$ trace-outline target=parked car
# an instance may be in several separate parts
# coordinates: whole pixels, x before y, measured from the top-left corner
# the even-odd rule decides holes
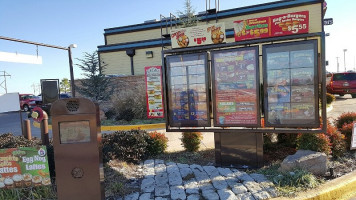
[[[352,98],[356,98],[356,72],[344,72],[342,73],[333,73],[330,78],[330,80],[327,84],[327,92],[333,94],[337,94],[341,96],[343,96],[346,94],[351,94]]]
[[[72,98],[71,97],[69,94],[65,93],[61,93],[59,98],[62,99]]]
[[[39,97],[32,94],[19,94],[20,106],[21,110],[25,111],[25,112],[29,111],[36,106],[37,106],[41,105],[42,99]]]

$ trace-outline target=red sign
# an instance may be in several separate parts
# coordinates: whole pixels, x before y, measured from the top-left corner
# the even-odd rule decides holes
[[[162,93],[163,95],[162,86],[162,73],[161,66],[148,66],[150,67],[145,67],[145,71],[146,91],[147,113],[147,117],[150,118],[163,118],[164,116],[163,99]]]
[[[247,40],[251,39],[264,38],[279,36],[307,33],[308,33],[309,25],[309,11],[303,11],[299,12],[283,14],[265,17],[256,18],[244,20],[234,21],[235,41]]]

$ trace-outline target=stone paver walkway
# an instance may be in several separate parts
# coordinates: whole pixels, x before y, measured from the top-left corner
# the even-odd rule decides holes
[[[277,197],[277,193],[273,183],[266,179],[265,175],[259,174],[248,174],[242,171],[230,168],[223,168],[211,166],[191,165],[170,162],[166,163],[162,160],[146,160],[142,166],[144,178],[141,184],[141,192],[134,193],[126,196],[124,200],[198,200],[202,199],[209,200],[259,200]]]

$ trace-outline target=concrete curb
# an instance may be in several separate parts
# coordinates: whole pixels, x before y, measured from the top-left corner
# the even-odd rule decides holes
[[[164,129],[166,128],[166,124],[164,123],[160,123],[158,124],[149,124],[131,125],[113,126],[101,126],[101,131],[119,131],[126,130],[139,129],[143,130],[158,129]],[[37,128],[40,128],[40,124],[37,122],[33,122],[33,126]],[[52,130],[52,125],[49,125],[48,128],[50,130]]]
[[[298,193],[297,197],[293,198],[287,197],[283,197],[275,198],[272,200],[328,200],[337,200],[335,199],[341,200],[346,198],[350,198],[352,195],[356,195],[356,171],[353,171],[353,172],[325,183],[318,187],[314,189],[303,192]]]

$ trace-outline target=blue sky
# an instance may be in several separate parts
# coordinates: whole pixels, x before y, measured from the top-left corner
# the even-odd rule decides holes
[[[59,1],[37,0],[0,0],[0,35],[8,37],[67,47],[74,42],[79,47],[72,50],[75,64],[75,58],[82,58],[84,52],[92,52],[96,50],[98,45],[104,45],[103,33],[105,28],[115,27],[142,23],[147,20],[159,19],[160,14],[168,17],[170,13],[177,14],[177,10],[183,10],[184,0],[175,1],[159,0],[144,1],[140,0],[123,1],[95,0],[63,0]],[[33,85],[39,85],[41,79],[56,79],[69,78],[69,64],[67,51],[43,47],[38,47],[38,53],[43,59],[43,65],[13,63],[0,61],[0,71],[5,71],[12,76],[7,78],[7,84],[8,92],[33,93],[39,94],[39,90],[34,91]],[[356,1],[350,0],[337,1],[329,0],[326,18],[330,17],[334,18],[334,25],[325,27],[325,31],[330,33],[326,45],[326,55],[330,65],[326,70],[331,71],[336,71],[336,57],[339,57],[340,70],[344,68],[343,49],[348,49],[346,53],[346,63],[349,69],[353,68],[356,54],[355,47],[356,42],[354,37],[356,29],[352,23],[356,17],[355,11]],[[5,52],[36,55],[37,46],[8,41],[0,40],[0,51]],[[273,0],[220,0],[220,10],[228,9],[275,1]],[[193,6],[197,12],[205,11],[205,0],[192,0]],[[82,78],[81,70],[74,65],[74,78]],[[0,88],[0,94],[5,93],[4,89]],[[0,76],[0,83],[4,80]],[[215,1],[211,1],[213,7]]]

